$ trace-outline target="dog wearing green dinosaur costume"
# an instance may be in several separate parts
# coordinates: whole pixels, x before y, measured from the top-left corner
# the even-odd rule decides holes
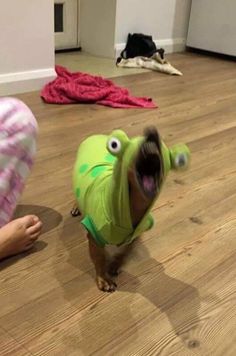
[[[159,135],[155,127],[145,129],[144,136],[140,137],[130,138],[122,130],[115,130],[109,135],[97,135],[91,136],[84,140],[79,147],[73,173],[73,185],[76,198],[76,205],[72,212],[74,216],[81,213],[83,217],[81,223],[87,229],[90,255],[96,270],[96,280],[99,289],[108,292],[113,292],[117,286],[113,279],[124,260],[128,255],[135,239],[153,226],[153,219],[150,212],[161,191],[164,182],[170,170],[175,169],[179,170],[184,169],[189,165],[190,152],[187,146],[183,144],[178,144],[168,148]],[[107,251],[112,245],[117,251],[108,265]]]

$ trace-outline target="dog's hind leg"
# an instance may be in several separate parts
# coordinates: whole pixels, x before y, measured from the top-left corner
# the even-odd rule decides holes
[[[107,262],[105,249],[96,245],[92,236],[88,233],[89,247],[90,256],[94,264],[96,272],[96,282],[99,289],[105,292],[113,292],[116,290],[117,286],[115,282],[110,278],[109,277],[106,272]]]
[[[71,211],[71,215],[74,217],[81,216],[81,213],[79,209],[78,204],[79,203],[75,202]]]

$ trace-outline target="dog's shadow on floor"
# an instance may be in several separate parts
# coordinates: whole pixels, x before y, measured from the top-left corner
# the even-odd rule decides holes
[[[199,312],[201,304],[201,300],[198,290],[194,287],[182,281],[167,274],[163,265],[155,259],[150,256],[149,252],[142,242],[138,241],[134,251],[135,255],[140,252],[142,259],[146,260],[149,267],[138,275],[131,275],[125,271],[120,276],[121,281],[124,279],[125,283],[118,284],[118,289],[121,291],[131,293],[139,293],[159,310],[166,315],[176,336],[181,338],[181,339],[187,348],[196,348],[200,346],[200,342],[194,337],[194,330],[196,330],[199,324]],[[137,263],[142,263],[142,261],[138,262],[138,258],[136,258]]]
[[[163,265],[155,259],[150,256],[149,252],[140,239],[136,244],[132,258],[136,260],[135,263],[144,265],[143,271],[139,266],[140,273],[135,275],[128,273],[125,268],[117,280],[118,288],[118,292],[130,293],[131,295],[140,294],[160,311],[165,314],[172,326],[174,334],[181,338],[187,348],[198,348],[200,344],[198,340],[194,338],[194,331],[197,327],[199,323],[200,296],[196,288],[176,278],[170,276],[166,273]],[[65,222],[61,239],[65,247],[68,251],[69,257],[67,262],[84,273],[89,275],[91,282],[95,284],[94,277],[94,268],[89,260],[89,256],[87,243],[83,243],[83,251],[78,254],[78,250],[70,248],[70,244],[67,239],[68,234],[75,226],[79,226],[79,219],[75,217],[76,223],[71,222],[71,216]],[[97,306],[92,307],[86,312],[85,312],[79,326],[84,340],[88,340],[90,334],[89,329],[90,328],[97,333],[97,324],[99,320],[95,324],[91,319],[91,309],[96,310]],[[124,311],[129,319],[132,320],[132,314],[130,310],[130,303],[126,307],[124,304]],[[63,286],[66,298],[73,303],[74,296],[66,292],[66,286]],[[107,320],[112,319],[114,312],[111,307],[110,314],[105,316]],[[80,284],[74,293],[80,293]],[[77,345],[83,349],[82,345],[78,340]],[[85,239],[85,234],[83,231],[83,239]],[[138,335],[138,330],[133,332]],[[70,345],[72,340],[67,340]],[[104,294],[105,299],[109,295]],[[86,341],[84,346],[86,351]],[[80,233],[84,230],[79,229]],[[81,254],[85,257],[80,258]],[[96,320],[96,312],[94,316]]]
[[[42,232],[41,235],[42,235],[50,231],[56,227],[61,223],[62,219],[62,215],[53,209],[48,207],[36,205],[22,205],[17,206],[15,213],[13,218],[16,219],[28,215],[35,215],[39,217],[43,224]],[[2,270],[17,262],[20,259],[31,254],[40,252],[47,247],[47,243],[44,241],[42,241],[39,236],[39,240],[35,242],[34,247],[28,251],[1,261],[0,270]]]

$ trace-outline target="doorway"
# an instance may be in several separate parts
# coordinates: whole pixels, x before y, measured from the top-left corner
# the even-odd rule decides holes
[[[54,0],[54,22],[55,44],[55,50],[72,49],[80,47],[79,30],[79,0]]]

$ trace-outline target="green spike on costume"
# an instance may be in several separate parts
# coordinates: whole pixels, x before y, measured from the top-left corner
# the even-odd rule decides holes
[[[133,227],[130,214],[128,176],[128,170],[135,158],[145,137],[138,137],[130,139],[122,130],[116,130],[110,136],[100,135],[91,136],[80,144],[74,169],[73,180],[74,191],[80,209],[84,217],[82,223],[91,234],[98,246],[104,246],[107,244],[119,245],[124,243],[128,243],[149,229],[153,226],[153,219],[150,213],[152,205],[136,228]],[[168,149],[164,142],[161,142],[161,147],[164,163],[164,177],[165,179],[170,169],[180,169],[185,168],[188,164],[190,156],[190,152],[187,146],[183,144],[176,145]]]

